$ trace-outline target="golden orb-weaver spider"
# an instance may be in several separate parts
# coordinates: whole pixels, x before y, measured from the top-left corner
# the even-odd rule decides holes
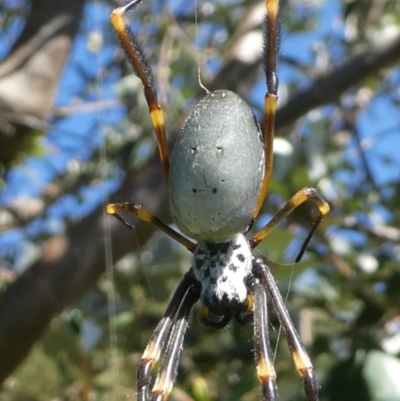
[[[159,153],[170,190],[171,212],[175,222],[184,235],[169,227],[141,206],[134,203],[116,203],[107,205],[107,213],[115,216],[127,226],[132,227],[118,214],[123,211],[131,212],[141,219],[152,224],[193,252],[193,264],[180,283],[144,352],[137,375],[137,400],[166,400],[171,392],[175,379],[189,314],[194,303],[200,300],[203,305],[198,316],[204,324],[219,329],[225,327],[233,317],[239,324],[244,324],[252,318],[254,323],[254,346],[257,374],[261,387],[263,401],[277,401],[276,377],[269,342],[267,308],[267,297],[273,305],[290,348],[297,371],[303,380],[308,401],[319,399],[319,390],[311,362],[294,327],[270,270],[266,264],[252,255],[252,251],[282,219],[307,200],[313,200],[319,209],[319,215],[296,260],[300,259],[317,227],[329,209],[328,204],[311,188],[303,188],[292,197],[271,221],[248,240],[245,236],[257,217],[265,199],[272,172],[274,127],[277,102],[278,80],[276,72],[279,0],[266,0],[267,15],[264,31],[264,59],[267,88],[264,111],[265,127],[263,134],[252,111],[239,96],[229,91],[217,91],[207,94],[189,114],[178,136],[170,158],[168,153],[163,112],[158,102],[151,72],[137,39],[124,22],[124,15],[143,1],[134,0],[125,6],[115,9],[111,16],[111,22],[136,73],[142,82],[153,126],[157,137]],[[150,394],[151,372],[163,353],[162,361]]]

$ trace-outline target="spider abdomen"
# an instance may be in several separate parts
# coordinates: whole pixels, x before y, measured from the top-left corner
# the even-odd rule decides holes
[[[243,234],[239,234],[230,241],[219,243],[200,243],[195,251],[194,256],[193,270],[196,278],[199,282],[201,286],[201,292],[200,297],[203,304],[208,307],[213,314],[220,315],[230,314],[235,315],[243,312],[248,292],[246,284],[247,279],[251,273],[252,265],[251,261],[252,257],[251,250]]]
[[[185,234],[202,242],[219,242],[228,240],[236,234],[247,230],[253,216],[264,172],[265,154],[260,128],[250,108],[240,97],[232,92],[220,90],[209,94],[201,100],[188,116],[178,136],[171,157],[170,176],[170,191],[171,211],[176,224]]]

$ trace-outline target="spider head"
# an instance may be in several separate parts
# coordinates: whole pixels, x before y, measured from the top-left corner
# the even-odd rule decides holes
[[[251,250],[243,234],[239,234],[228,241],[216,243],[199,243],[194,254],[193,270],[196,278],[201,286],[201,301],[214,315],[223,315],[227,314],[236,315],[244,311],[245,305],[248,292],[246,284],[246,280],[251,273],[252,265],[252,255]]]

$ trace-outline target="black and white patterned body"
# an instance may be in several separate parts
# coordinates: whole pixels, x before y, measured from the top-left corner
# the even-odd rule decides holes
[[[246,284],[248,278],[251,274],[252,264],[252,257],[251,250],[243,234],[238,234],[232,239],[226,242],[212,244],[200,243],[195,251],[194,256],[193,270],[196,278],[201,284],[201,289],[200,298],[203,304],[215,315],[237,315],[244,311],[244,307],[248,292]]]

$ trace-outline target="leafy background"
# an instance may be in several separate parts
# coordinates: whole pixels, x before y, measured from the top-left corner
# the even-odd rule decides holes
[[[166,188],[141,87],[127,65],[107,19],[115,3],[100,1],[29,1],[7,0],[0,4],[1,31],[0,36],[0,159],[1,163],[0,260],[0,400],[108,400],[135,399],[135,374],[142,352],[168,302],[171,293],[191,262],[186,251],[147,225],[133,219],[136,229],[132,232],[103,214],[106,200],[136,200],[170,223]],[[399,154],[400,6],[397,0],[290,0],[281,1],[280,96],[274,177],[259,224],[268,220],[290,196],[303,186],[315,186],[332,208],[300,264],[292,263],[315,217],[313,204],[298,209],[258,247],[257,252],[271,267],[314,364],[321,387],[321,400],[400,400],[400,268]],[[257,1],[197,1],[197,25],[194,13],[195,2],[151,0],[131,15],[131,22],[142,41],[155,74],[161,103],[164,107],[171,146],[185,115],[203,94],[198,82],[198,65],[206,88],[230,88],[246,98],[261,121],[265,86],[261,63],[261,27],[264,5]],[[260,400],[252,353],[252,328],[233,325],[219,332],[204,327],[196,320],[196,308],[191,317],[172,400]],[[303,390],[273,311],[269,319],[281,400],[303,400]]]

